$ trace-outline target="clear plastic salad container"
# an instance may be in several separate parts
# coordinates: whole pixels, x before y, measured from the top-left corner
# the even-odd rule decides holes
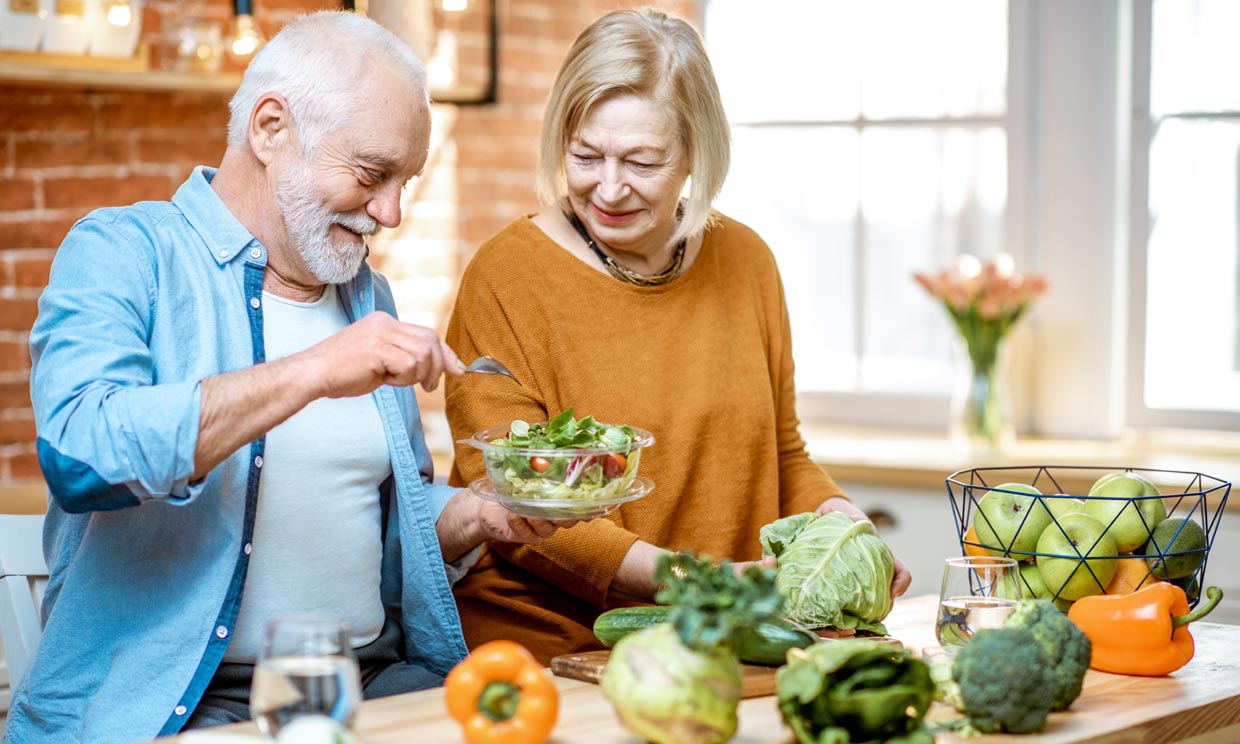
[[[487,475],[496,494],[526,501],[542,499],[561,501],[600,502],[614,498],[631,487],[637,475],[642,449],[654,443],[654,437],[648,431],[634,427],[596,423],[590,416],[576,422],[570,409],[544,424],[515,421],[510,425],[483,430],[463,442],[483,451]]]

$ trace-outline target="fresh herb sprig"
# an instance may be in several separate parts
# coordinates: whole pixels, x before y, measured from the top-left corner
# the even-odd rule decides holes
[[[511,423],[507,439],[496,440],[494,444],[536,449],[592,448],[598,447],[622,449],[634,441],[636,434],[631,427],[610,425],[597,422],[591,415],[578,420],[573,418],[573,408],[568,408],[545,424],[516,420]]]
[[[732,562],[726,559],[716,564],[708,557],[681,552],[661,555],[656,566],[655,579],[662,585],[655,598],[657,604],[670,605],[669,620],[685,645],[696,651],[708,651],[720,646],[732,647],[740,630],[779,616],[784,608],[784,598],[775,585],[775,569],[750,565],[738,576]]]

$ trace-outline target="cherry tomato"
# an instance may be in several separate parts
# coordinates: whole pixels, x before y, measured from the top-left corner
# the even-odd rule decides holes
[[[530,457],[530,467],[534,472],[541,473],[545,472],[550,466],[550,462],[545,458],[537,456]]]
[[[604,476],[610,478],[614,478],[624,473],[627,466],[627,459],[625,455],[616,453],[602,456],[601,460]]]

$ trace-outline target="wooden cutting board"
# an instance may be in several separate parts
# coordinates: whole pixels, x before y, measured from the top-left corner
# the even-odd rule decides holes
[[[550,668],[555,675],[597,684],[601,679],[605,667],[610,655],[610,649],[558,656],[551,659]],[[773,695],[776,689],[775,678],[776,667],[747,664],[741,664],[742,672],[742,698],[749,698]],[[893,638],[884,637],[867,639],[900,645],[899,641]],[[832,641],[836,639],[824,638],[823,641]]]
[[[610,650],[602,650],[554,657],[551,661],[550,668],[553,673],[559,676],[585,681],[597,684],[601,678],[610,654]],[[776,689],[775,682],[776,667],[742,664],[742,697],[747,698],[773,695]]]

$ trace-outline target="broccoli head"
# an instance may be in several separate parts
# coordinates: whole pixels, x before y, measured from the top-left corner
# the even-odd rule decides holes
[[[1084,677],[1090,663],[1092,648],[1089,638],[1050,601],[1043,599],[1026,599],[1018,602],[1014,613],[1006,620],[1004,628],[1028,629],[1049,660],[1049,667],[1052,671],[1052,711],[1066,710],[1080,694]]]
[[[1047,657],[1028,629],[1001,628],[979,630],[958,653],[953,663],[952,674],[958,684],[965,711],[973,728],[984,733],[1029,733],[1039,731],[1045,724],[1052,702],[1052,674]]]

